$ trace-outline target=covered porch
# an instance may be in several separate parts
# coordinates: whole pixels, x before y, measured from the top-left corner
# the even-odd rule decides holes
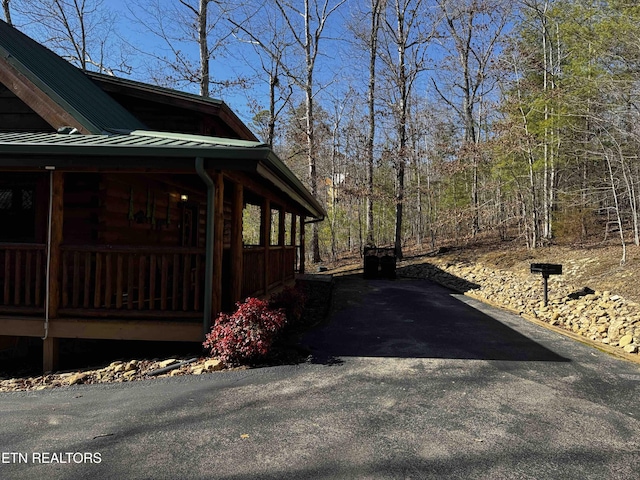
[[[78,159],[69,145],[57,156],[55,147],[46,156],[33,153],[42,143],[11,145],[23,168],[5,168],[6,176],[31,174],[33,183],[22,182],[21,190],[0,185],[0,216],[3,208],[2,196],[11,197],[3,207],[27,226],[0,238],[0,336],[42,337],[44,371],[56,369],[58,338],[71,338],[201,342],[218,312],[232,310],[234,303],[249,296],[263,296],[294,278],[296,271],[304,272],[304,224],[307,217],[320,218],[323,210],[316,204],[311,212],[304,190],[297,192],[270,153],[254,142],[233,141],[252,145],[226,145],[226,152],[200,145],[196,156],[185,156],[184,149],[164,149],[158,159],[158,149],[136,149],[135,154],[115,146],[93,149],[94,157],[81,150],[84,166],[77,168]],[[122,135],[119,143],[128,145],[132,138]],[[0,154],[8,147],[0,136]],[[99,136],[103,142],[110,136]]]

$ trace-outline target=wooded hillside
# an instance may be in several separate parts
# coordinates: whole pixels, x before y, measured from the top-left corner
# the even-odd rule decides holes
[[[117,16],[110,1],[87,0],[79,10],[72,1],[32,0],[3,0],[5,18],[81,67],[235,100],[228,100],[323,201],[330,216],[308,234],[313,260],[330,259],[345,251],[360,252],[365,244],[395,244],[399,254],[407,244],[433,248],[488,236],[517,242],[532,248],[551,243],[569,244],[616,240],[621,247],[621,263],[626,260],[625,244],[640,244],[640,161],[640,6],[627,0],[362,0],[186,1],[136,0]],[[134,30],[148,42],[126,39]]]

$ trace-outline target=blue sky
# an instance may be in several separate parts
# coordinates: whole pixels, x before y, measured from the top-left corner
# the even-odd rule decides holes
[[[345,39],[352,38],[345,25],[355,18],[365,19],[365,14],[358,11],[366,11],[366,5],[363,0],[348,0],[328,21],[320,47],[321,53],[318,58],[315,73],[317,100],[328,110],[332,110],[337,102],[351,85],[361,92],[366,90],[368,60],[366,52],[353,49]],[[234,38],[228,38],[225,44],[231,48],[215,54],[210,64],[211,78],[218,81],[232,81],[241,77],[254,77],[246,88],[212,88],[212,96],[225,101],[249,125],[257,107],[266,108],[268,104],[267,77],[255,78],[255,68],[259,66],[258,57],[252,47],[241,43]],[[125,46],[127,64],[134,68],[129,78],[154,84],[166,77],[167,70],[162,71],[154,78],[152,70],[153,57],[172,56],[167,44],[147,31],[131,18],[135,15],[136,0],[104,0],[103,6],[108,7],[116,16],[115,30],[120,34],[106,50],[107,54],[115,54],[121,51],[121,45]],[[179,5],[178,0],[160,0],[163,6],[162,17],[169,27],[181,24],[169,7]],[[431,72],[424,72],[414,86],[414,93],[423,96],[429,90]],[[195,42],[173,45],[187,54],[193,64],[198,64],[198,48]],[[163,85],[198,94],[198,86],[194,84],[167,84]],[[22,29],[28,34],[41,40],[34,25]],[[446,51],[431,48],[432,55],[442,58]],[[299,88],[293,87],[297,100],[302,102],[302,94]],[[234,0],[240,5],[259,4],[258,0],[244,3],[240,0]],[[14,23],[20,24],[20,17],[14,14]],[[111,65],[117,65],[119,59],[111,58]],[[264,15],[256,12],[253,17],[262,19]],[[282,74],[281,80],[287,81]],[[266,5],[273,5],[267,0]]]
[[[218,81],[233,81],[241,77],[254,78],[248,88],[213,88],[212,96],[226,102],[240,115],[245,122],[249,123],[253,115],[248,105],[257,103],[266,108],[268,104],[267,79],[263,72],[262,78],[256,78],[255,70],[259,68],[260,63],[253,47],[240,43],[237,39],[229,38],[225,43],[231,50],[214,55],[210,67],[212,79]],[[149,33],[145,33],[143,27],[130,20],[131,14],[129,10],[135,7],[132,3],[122,0],[109,0],[107,3],[112,10],[120,12],[118,17],[119,27],[125,41],[135,45],[137,49],[157,55],[171,55],[166,43]],[[321,40],[321,49],[330,52],[319,57],[315,75],[319,85],[331,85],[338,63],[343,55],[340,52],[343,47],[340,40],[344,35],[342,25],[344,19],[339,13],[331,17],[325,31],[328,38]],[[131,56],[135,69],[130,78],[142,81],[151,81],[145,64],[152,58],[143,54],[135,54]],[[195,63],[198,59],[198,52],[196,43],[186,43],[181,46],[182,51],[189,53]],[[198,94],[198,86],[184,84],[176,87]],[[161,0],[167,4],[177,0]],[[247,63],[253,64],[252,69]]]
[[[346,4],[330,18],[325,29],[325,38],[320,41],[321,54],[318,58],[315,73],[315,80],[319,88],[318,99],[327,99],[337,95],[336,91],[346,90],[347,80],[355,78],[361,82],[367,73],[354,70],[359,65],[366,65],[366,59],[360,62],[353,58],[353,52],[347,53],[348,45],[344,40],[347,36],[344,24],[359,6],[361,0],[348,0]],[[249,106],[258,104],[265,108],[268,104],[267,78],[263,75],[262,79],[255,78],[255,69],[259,67],[258,57],[252,47],[244,45],[242,49],[234,48],[229,51],[214,55],[210,65],[211,75],[214,80],[223,81],[232,81],[241,77],[254,77],[254,81],[245,89],[232,88],[214,89],[211,96],[221,99],[237,112],[246,123],[250,122],[253,115]],[[152,55],[160,56],[171,55],[170,51],[165,43],[145,30],[143,26],[131,19],[138,3],[134,0],[104,0],[103,5],[116,14],[116,24],[115,28],[128,51],[127,63],[134,68],[130,76],[117,71],[118,75],[149,83],[156,83],[150,73],[149,66],[153,63]],[[196,43],[185,43],[178,46],[182,52],[187,52],[194,63],[198,63],[198,52]],[[177,24],[171,16],[170,7],[179,5],[177,0],[160,0],[166,7],[165,19]],[[44,40],[34,25],[21,27],[24,32],[40,41]],[[164,85],[198,94],[198,85],[177,84]],[[107,54],[114,54],[120,50],[116,40],[107,50]],[[13,19],[15,24],[20,26],[24,22],[14,10]],[[235,39],[231,38],[227,41],[227,45],[234,47],[242,45]],[[294,86],[295,95],[301,95],[300,90]],[[111,65],[119,63],[117,58],[112,60]],[[254,69],[247,65],[247,61],[254,65]]]

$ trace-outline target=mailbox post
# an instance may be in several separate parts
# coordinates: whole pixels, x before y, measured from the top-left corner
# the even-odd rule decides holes
[[[547,306],[548,304],[548,279],[550,275],[562,275],[562,265],[558,264],[539,263],[531,264],[531,273],[541,273],[543,277],[544,289],[544,305]]]

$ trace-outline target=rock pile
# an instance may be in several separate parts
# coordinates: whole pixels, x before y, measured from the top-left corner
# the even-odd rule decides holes
[[[424,264],[411,265],[403,268],[403,276],[428,278],[479,300],[507,309],[524,316],[530,316],[553,325],[566,329],[596,342],[614,347],[628,354],[640,354],[640,306],[608,291],[597,291],[572,285],[569,277],[553,276],[549,278],[549,299],[547,307],[542,301],[543,295],[543,282],[541,276],[530,274],[526,275],[507,270],[501,270],[478,264],[464,264],[453,262],[449,259],[435,258]]]
[[[92,384],[114,382],[123,382],[180,375],[198,375],[223,369],[223,365],[219,360],[211,358],[201,358],[190,361],[184,359],[173,358],[162,360],[140,360],[116,361],[103,368],[85,370],[74,372],[53,374],[40,376],[0,380],[0,391],[10,391],[41,390],[49,388],[82,384]]]

